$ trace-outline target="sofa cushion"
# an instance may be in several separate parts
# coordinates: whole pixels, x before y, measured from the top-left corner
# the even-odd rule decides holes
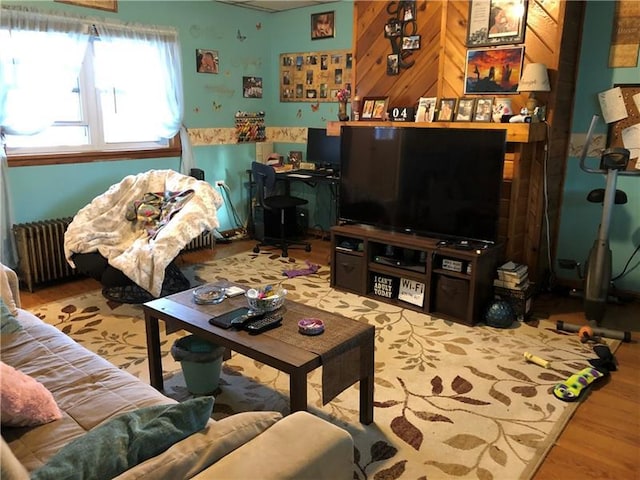
[[[283,416],[278,412],[242,412],[208,424],[206,428],[175,444],[166,451],[128,470],[114,480],[184,479],[190,478],[247,442],[258,436],[280,420]]]
[[[52,393],[64,416],[61,420],[31,428],[3,428],[3,435],[15,455],[29,472],[42,466],[68,443],[108,420],[126,412],[153,405],[164,405],[175,402],[151,386],[86,349],[58,330],[27,311],[19,309],[18,321],[24,328],[15,334],[2,336],[2,361],[16,368],[40,382]]]
[[[0,334],[8,334],[15,333],[21,330],[22,326],[20,324],[17,320],[14,314],[10,311],[8,307],[2,298],[0,298]]]
[[[31,473],[31,480],[86,479],[111,479],[135,465],[159,454],[175,443],[204,428],[210,418],[213,406],[213,397],[199,397],[180,403],[168,405],[157,405],[128,412],[112,419],[66,445],[41,468]]]
[[[61,413],[51,393],[39,382],[7,364],[0,362],[0,389],[1,419],[2,425],[17,427],[41,425],[62,418]]]

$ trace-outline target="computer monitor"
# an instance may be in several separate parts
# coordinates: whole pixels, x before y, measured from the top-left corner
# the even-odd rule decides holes
[[[337,172],[340,168],[340,136],[328,136],[325,128],[308,128],[308,134],[306,154],[306,161],[312,163],[316,164],[316,168],[330,168]]]

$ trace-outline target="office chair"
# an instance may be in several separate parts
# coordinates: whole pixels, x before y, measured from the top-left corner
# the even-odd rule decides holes
[[[256,202],[264,211],[264,233],[263,237],[253,250],[256,254],[260,251],[260,247],[269,246],[280,248],[282,252],[282,257],[288,257],[288,248],[292,246],[303,246],[307,252],[311,251],[311,243],[287,238],[286,233],[287,222],[296,221],[296,208],[301,205],[307,204],[308,200],[289,195],[279,195],[275,193],[276,173],[273,167],[253,161],[252,166],[252,175],[256,185]]]

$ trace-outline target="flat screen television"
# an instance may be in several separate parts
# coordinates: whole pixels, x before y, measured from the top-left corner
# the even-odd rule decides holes
[[[306,156],[306,162],[316,163],[316,168],[330,168],[337,171],[340,167],[340,154],[341,140],[339,136],[328,136],[325,128],[308,128]]]
[[[495,243],[498,239],[499,209],[506,141],[506,130],[341,126],[341,169],[339,193],[339,219],[344,222],[365,224],[400,232],[412,233],[447,240],[462,240]]]

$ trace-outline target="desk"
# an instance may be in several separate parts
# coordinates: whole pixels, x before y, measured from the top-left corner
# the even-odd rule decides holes
[[[310,174],[293,170],[276,173],[276,180],[284,185],[286,194],[290,194],[291,182],[301,182],[313,188],[316,188],[321,185],[327,185],[330,189],[332,204],[330,222],[330,226],[337,224],[338,214],[339,185],[340,181],[339,177],[331,175],[326,175]],[[251,237],[255,239],[254,206],[253,202],[255,181],[254,183],[251,170],[246,170],[249,179],[248,190],[249,188],[248,217],[248,231]]]

